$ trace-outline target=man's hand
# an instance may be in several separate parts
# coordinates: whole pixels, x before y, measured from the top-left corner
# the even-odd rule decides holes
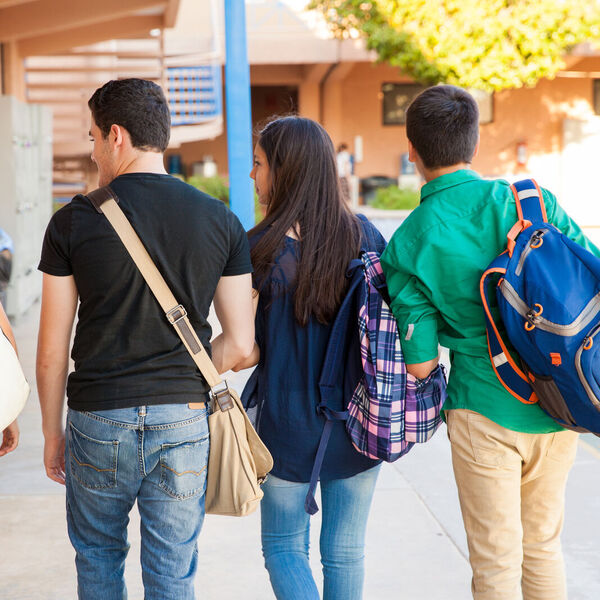
[[[44,448],[44,464],[47,476],[52,480],[63,485],[65,484],[65,460],[64,456],[65,450],[65,437],[64,433],[57,437],[46,437]]]
[[[16,419],[15,421],[6,427],[3,432],[2,444],[0,446],[0,456],[3,456],[11,452],[17,448],[19,439],[19,427]]]

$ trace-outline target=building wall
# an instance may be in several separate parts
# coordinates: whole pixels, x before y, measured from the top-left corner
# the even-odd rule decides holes
[[[565,117],[588,118],[592,113],[592,79],[585,77],[541,81],[535,88],[524,88],[494,93],[493,122],[481,126],[480,151],[474,162],[474,168],[487,176],[516,175],[526,173],[534,167],[539,170],[554,183],[559,183],[555,165],[562,148],[562,125]],[[334,139],[335,144],[344,141],[351,145],[355,136],[362,135],[365,159],[355,169],[360,177],[376,174],[398,176],[401,154],[407,151],[407,140],[404,126],[382,124],[382,84],[388,82],[402,83],[407,81],[395,68],[359,62],[343,81],[343,102],[340,107],[344,139]],[[528,161],[525,168],[517,166],[517,145],[520,141],[527,144]]]
[[[263,85],[253,86],[251,92],[251,106],[253,123],[255,128],[260,128],[261,124],[265,124],[271,116],[297,112],[298,102],[298,88],[293,85]],[[210,155],[217,164],[217,171],[220,176],[227,176],[228,167],[227,146],[227,135],[226,114],[224,105],[224,125],[222,135],[212,140],[204,140],[182,144],[179,148],[170,149],[167,154],[180,154],[187,175],[190,175],[193,163],[203,160],[204,156]]]
[[[252,72],[252,112],[255,125],[271,115],[292,112],[297,102],[299,113],[321,119],[336,145],[345,141],[353,151],[356,136],[362,136],[363,160],[355,165],[358,177],[374,175],[399,176],[401,154],[408,152],[405,126],[383,126],[382,121],[382,84],[387,82],[410,83],[396,68],[367,62],[357,63],[342,63],[317,70],[311,65],[290,65],[288,69],[281,65],[260,65],[260,73],[255,66]],[[563,130],[565,119],[593,120],[593,77],[600,72],[600,58],[581,60],[579,71],[571,71],[553,80],[542,80],[535,88],[523,88],[495,93],[493,99],[493,122],[481,125],[481,140],[479,153],[473,164],[474,168],[485,176],[515,178],[528,175],[534,175],[541,184],[555,190],[560,197],[570,184],[563,157]],[[187,166],[209,154],[216,160],[220,175],[227,175],[226,133],[214,140],[185,144],[178,150]],[[520,142],[526,144],[527,161],[525,166],[517,165],[517,146]]]

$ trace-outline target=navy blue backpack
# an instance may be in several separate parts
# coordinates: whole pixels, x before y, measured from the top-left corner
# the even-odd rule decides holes
[[[511,185],[517,208],[518,220],[509,233],[507,249],[491,263],[481,278],[480,291],[485,311],[489,352],[492,365],[501,383],[515,398],[525,403],[539,402],[539,406],[559,424],[569,429],[600,434],[600,335],[600,259],[571,240],[548,222],[541,191],[534,180],[524,180]],[[495,321],[490,302],[491,288],[495,288],[500,316],[508,338],[519,356],[513,356]]]

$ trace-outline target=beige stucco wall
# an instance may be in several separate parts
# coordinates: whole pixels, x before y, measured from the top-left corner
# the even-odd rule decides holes
[[[365,63],[341,63],[334,68],[321,68],[317,71],[313,65],[261,65],[252,69],[253,99],[253,119],[256,124],[272,114],[289,112],[291,105],[285,102],[285,90],[269,100],[269,86],[287,84],[290,95],[297,89],[299,113],[322,121],[336,145],[346,141],[352,150],[356,135],[363,138],[363,161],[356,164],[356,174],[360,177],[378,174],[396,177],[399,172],[401,154],[407,151],[407,141],[404,126],[383,126],[381,85],[386,82],[410,82],[394,67]],[[494,94],[494,115],[492,123],[482,125],[480,151],[474,162],[474,168],[486,176],[507,176],[534,175],[542,184],[560,193],[568,183],[568,174],[562,169],[563,125],[565,118],[588,119],[593,116],[593,76],[600,72],[600,59],[587,59],[581,64],[586,68],[549,81],[544,79],[536,87],[504,91]],[[209,154],[215,158],[220,174],[227,174],[226,138],[225,134],[214,140],[185,144],[178,150],[185,164],[190,164]],[[527,144],[527,163],[524,168],[517,165],[517,145],[520,141]]]
[[[588,78],[559,78],[551,81],[543,80],[534,88],[525,88],[500,92],[494,95],[494,118],[492,123],[482,125],[480,151],[474,162],[474,168],[488,176],[524,173],[534,165],[541,166],[540,159],[555,157],[562,149],[562,122],[565,117],[574,116],[585,118],[592,114],[592,80]],[[377,173],[393,176],[398,175],[400,155],[408,150],[404,126],[382,126],[382,108],[381,85],[385,82],[407,82],[396,69],[386,66],[363,63],[355,65],[342,84],[342,102],[339,107],[343,139],[333,139],[336,143],[342,141],[351,142],[357,134],[363,136],[364,160],[357,167],[357,173],[360,177]],[[517,142],[526,141],[529,160],[526,169],[517,166],[516,159]],[[333,137],[337,138],[337,131],[332,131]]]

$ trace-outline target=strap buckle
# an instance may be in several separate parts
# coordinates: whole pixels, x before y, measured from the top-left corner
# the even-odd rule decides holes
[[[175,307],[167,312],[166,316],[170,323],[174,325],[181,320],[187,316],[187,312],[183,306],[180,304]]]
[[[221,411],[224,412],[233,408],[234,404],[226,381],[222,382],[223,388],[216,390],[215,388],[211,388],[210,392],[210,396],[214,403],[216,401]]]

